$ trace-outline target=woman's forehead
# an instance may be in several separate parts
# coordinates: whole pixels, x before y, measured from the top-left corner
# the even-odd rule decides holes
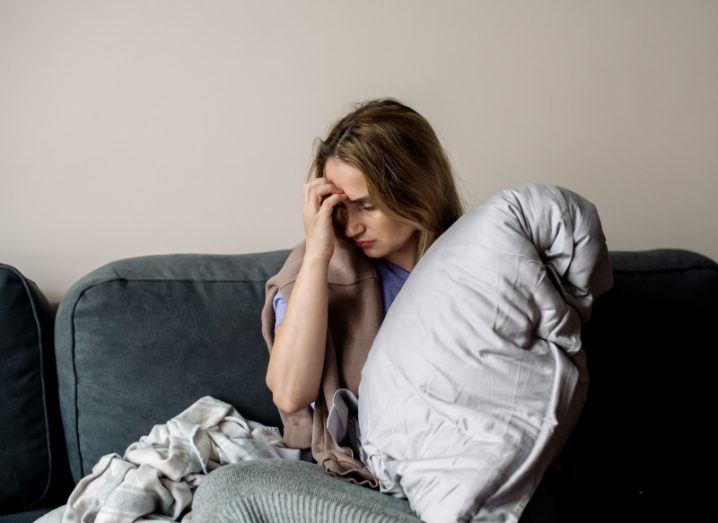
[[[355,167],[345,162],[338,160],[330,159],[325,166],[325,177],[332,183],[341,189],[353,200],[367,196],[367,191],[366,184],[363,173]]]
[[[327,177],[339,180],[336,181],[348,180],[357,181],[364,181],[364,176],[362,171],[355,166],[347,162],[332,157],[327,160],[324,170]]]

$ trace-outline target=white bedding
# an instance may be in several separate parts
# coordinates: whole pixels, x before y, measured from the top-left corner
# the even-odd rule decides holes
[[[547,468],[571,433],[585,401],[589,378],[580,336],[581,322],[589,318],[594,299],[614,285],[607,246],[595,205],[569,189],[545,184],[527,184],[515,189],[505,189],[467,212],[436,240],[417,264],[389,310],[374,341],[361,375],[358,408],[361,458],[380,481],[380,491],[408,499],[415,513],[426,522],[480,521],[517,522]]]
[[[124,522],[177,521],[192,523],[191,503],[197,487],[211,471],[224,465],[245,460],[266,459],[300,460],[300,450],[285,447],[278,427],[268,426],[245,418],[230,404],[210,396],[203,396],[183,411],[164,424],[155,424],[150,433],[127,447],[123,456],[116,453],[109,453],[101,457],[90,472],[78,482],[65,504],[41,516],[35,523]]]

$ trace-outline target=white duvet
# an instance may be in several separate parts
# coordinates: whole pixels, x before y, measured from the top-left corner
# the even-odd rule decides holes
[[[580,334],[582,321],[588,320],[594,299],[614,285],[607,247],[595,204],[563,187],[535,183],[501,191],[466,213],[436,240],[415,267],[390,308],[373,343],[361,375],[358,412],[362,460],[379,479],[381,492],[408,499],[416,514],[426,522],[480,521],[517,522],[546,470],[570,435],[585,401],[589,379]]]

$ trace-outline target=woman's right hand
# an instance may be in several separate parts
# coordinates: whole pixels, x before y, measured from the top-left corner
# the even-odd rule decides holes
[[[304,183],[304,195],[303,218],[306,240],[305,256],[309,255],[317,257],[328,263],[333,254],[336,241],[333,226],[333,210],[335,205],[349,198],[343,191],[323,177]]]

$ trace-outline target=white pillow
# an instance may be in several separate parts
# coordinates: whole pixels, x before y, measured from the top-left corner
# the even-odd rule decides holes
[[[547,468],[567,440],[584,405],[589,380],[580,336],[581,320],[588,320],[594,298],[610,288],[613,282],[607,247],[595,205],[568,189],[544,184],[529,184],[501,191],[466,213],[434,242],[416,265],[389,310],[374,341],[362,371],[359,392],[360,458],[380,481],[380,491],[408,499],[415,513],[426,522],[467,521],[517,522]]]

